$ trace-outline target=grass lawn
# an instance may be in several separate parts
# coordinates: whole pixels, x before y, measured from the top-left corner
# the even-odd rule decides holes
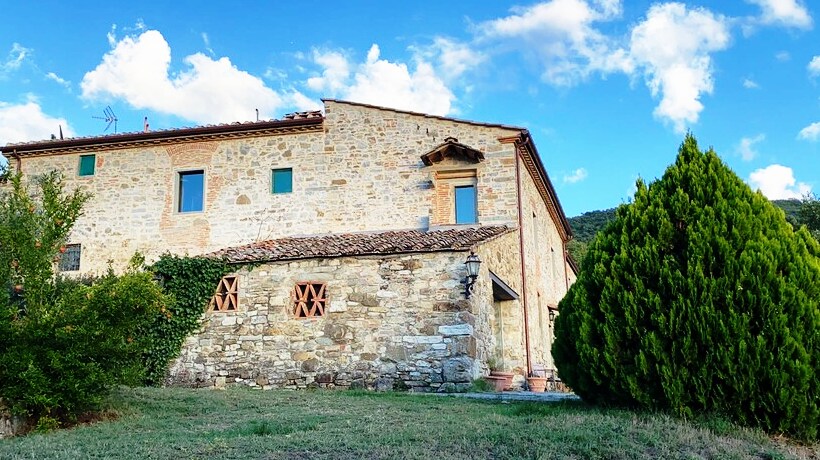
[[[378,459],[406,458],[423,459],[524,458],[758,458],[820,458],[820,445],[801,446],[771,439],[756,431],[741,429],[721,421],[709,420],[691,424],[660,415],[591,408],[581,403],[502,403],[423,395],[329,391],[257,391],[245,389],[208,390],[139,388],[118,390],[111,401],[118,419],[45,434],[37,434],[0,441],[0,459],[319,459],[323,458]]]

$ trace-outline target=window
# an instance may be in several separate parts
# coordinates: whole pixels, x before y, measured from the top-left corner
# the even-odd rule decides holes
[[[179,196],[178,203],[178,212],[195,212],[203,210],[204,184],[204,171],[199,170],[197,171],[191,171],[181,172],[178,174],[179,178],[178,187]]]
[[[61,271],[78,271],[80,268],[81,246],[80,244],[69,244],[64,246],[64,251],[61,250],[62,253],[58,265],[58,269]]]
[[[292,168],[286,168],[282,169],[272,169],[272,194],[288,193],[292,193]]]
[[[323,316],[327,302],[326,295],[326,283],[304,282],[299,282],[294,286],[293,293],[294,315],[299,318],[303,318]]]
[[[95,167],[96,159],[94,154],[89,155],[81,155],[79,161],[78,176],[93,176],[95,172]]]
[[[476,189],[475,185],[467,185],[463,186],[455,186],[455,216],[456,224],[471,224],[477,222]]]
[[[238,277],[234,275],[230,275],[222,278],[219,283],[215,293],[209,305],[209,311],[217,312],[234,311],[238,310]]]

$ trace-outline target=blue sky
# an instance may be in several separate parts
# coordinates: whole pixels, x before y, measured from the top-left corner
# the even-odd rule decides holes
[[[74,2],[4,2],[4,24],[0,31],[0,144],[48,138],[62,126],[65,136],[99,135],[112,132],[100,118],[108,105],[116,115],[118,132],[141,131],[146,116],[152,130],[255,119],[255,108],[263,118],[279,118],[287,112],[320,108],[320,97],[331,97],[467,119],[524,126],[530,130],[568,216],[615,206],[630,198],[636,178],[655,180],[672,161],[687,129],[706,147],[712,146],[739,176],[771,198],[790,198],[820,191],[820,8],[806,0],[740,0],[662,3],[610,0],[553,0],[539,3],[491,1],[335,2]]]

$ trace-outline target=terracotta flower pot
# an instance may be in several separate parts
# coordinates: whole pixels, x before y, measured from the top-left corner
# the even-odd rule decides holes
[[[499,376],[490,375],[482,378],[493,386],[495,391],[499,392],[503,391],[506,385],[506,378]]]
[[[528,377],[527,380],[530,391],[535,392],[542,393],[540,392],[545,392],[546,387],[547,379],[546,377]]]
[[[513,378],[515,374],[511,372],[491,371],[491,376],[503,377],[505,380],[505,385],[503,389],[507,390],[511,389],[512,383]]]

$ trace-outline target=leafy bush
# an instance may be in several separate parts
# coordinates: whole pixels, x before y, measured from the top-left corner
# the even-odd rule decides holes
[[[64,195],[61,177],[55,172],[34,179],[32,183],[34,190],[24,184],[20,174],[11,177],[8,190],[0,198],[0,280],[6,284],[7,289],[0,289],[0,304],[7,304],[12,300],[19,303],[21,293],[25,291],[25,303],[29,309],[44,304],[50,296],[48,287],[53,276],[53,266],[65,244],[68,235],[76,220],[82,213],[82,207],[91,195],[79,190]]]
[[[561,303],[553,352],[562,379],[588,402],[662,409],[688,418],[701,413],[716,413],[740,423],[808,439],[817,439],[820,420],[820,246],[804,228],[794,232],[782,212],[738,178],[711,150],[701,153],[693,136],[686,136],[675,163],[667,169],[662,179],[647,186],[639,180],[633,204],[619,206],[616,217],[592,242],[582,264],[581,274]]]
[[[10,179],[10,188],[0,198],[0,292],[0,396],[14,413],[31,415],[41,427],[52,427],[58,421],[71,419],[82,412],[96,408],[114,384],[140,382],[143,374],[142,353],[137,332],[158,314],[167,300],[149,274],[132,270],[119,277],[111,273],[97,280],[54,277],[54,267],[68,235],[89,196],[80,191],[65,194],[59,175],[51,174],[32,180],[36,187],[33,191],[24,185],[19,174]]]
[[[143,329],[142,334],[143,357],[146,370],[146,383],[150,385],[161,384],[166,375],[169,362],[179,355],[184,340],[199,327],[201,317],[220,280],[229,270],[226,264],[221,260],[198,257],[183,257],[166,254],[149,268],[162,280],[163,290],[169,295],[171,300],[165,310]]]
[[[90,286],[64,280],[60,281],[60,295],[47,304],[31,310],[25,315],[15,315],[12,308],[4,308],[2,344],[0,348],[0,394],[14,412],[31,415],[36,419],[45,416],[63,420],[72,418],[81,412],[97,408],[112,386],[119,384],[138,384],[143,376],[142,352],[136,332],[163,308],[165,298],[148,273],[129,272],[121,276],[107,275]]]

